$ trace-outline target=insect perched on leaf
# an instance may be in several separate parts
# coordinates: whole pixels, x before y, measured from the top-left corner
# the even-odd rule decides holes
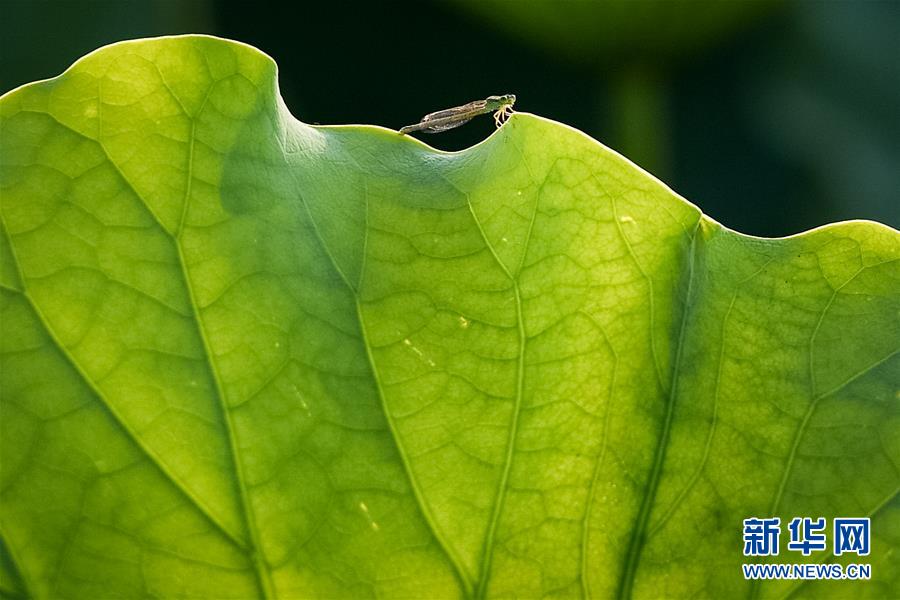
[[[436,133],[448,130],[462,125],[478,115],[494,112],[494,121],[499,128],[512,113],[512,107],[516,99],[515,95],[510,94],[495,96],[490,96],[483,100],[479,100],[460,106],[427,114],[416,124],[403,127],[398,131],[402,134],[418,131],[422,131],[426,133]]]

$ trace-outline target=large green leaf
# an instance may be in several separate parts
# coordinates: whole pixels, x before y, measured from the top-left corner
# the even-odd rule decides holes
[[[446,154],[391,131],[370,126],[310,127],[293,119],[277,95],[275,63],[253,48],[207,37],[181,37],[116,44],[85,57],[62,76],[13,91],[2,99],[2,583],[4,595],[44,597],[525,597],[869,595],[900,595],[894,555],[900,543],[900,355],[900,234],[876,223],[846,222],[777,241],[747,237],[725,229],[623,158],[577,131],[532,115],[518,114],[486,142],[460,153]],[[872,556],[795,555],[789,562],[840,560],[872,563],[872,582],[750,584],[741,576],[743,518],[765,516],[872,516]]]

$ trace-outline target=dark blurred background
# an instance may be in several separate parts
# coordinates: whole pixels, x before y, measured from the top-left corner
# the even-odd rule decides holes
[[[424,113],[507,91],[518,95],[517,108],[570,124],[631,158],[726,226],[755,235],[780,237],[841,219],[867,218],[900,228],[900,1],[862,2],[559,0],[435,0],[288,2],[271,3],[234,0],[5,0],[0,8],[0,92],[30,81],[55,76],[82,55],[102,45],[129,38],[193,32],[209,33],[250,43],[271,55],[279,64],[282,95],[295,116],[308,124],[369,123],[395,128],[417,121]],[[460,129],[423,139],[441,149],[458,150],[486,137],[494,125],[484,117]]]

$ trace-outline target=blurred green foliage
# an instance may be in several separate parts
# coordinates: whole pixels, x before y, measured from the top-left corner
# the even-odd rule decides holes
[[[422,114],[495,93],[517,93],[517,108],[571,124],[626,154],[726,226],[757,235],[786,235],[836,220],[867,218],[900,227],[900,35],[900,2],[732,2],[696,1],[406,0],[391,2],[248,3],[241,0],[92,0],[6,0],[0,22],[0,91],[59,73],[80,56],[104,44],[128,38],[187,32],[208,33],[241,40],[265,50],[279,62],[282,93],[295,116],[308,123],[373,123],[395,128],[416,121]],[[425,139],[443,149],[460,149],[483,139],[493,127],[489,119]]]
[[[625,62],[672,62],[709,48],[726,36],[749,24],[775,6],[774,0],[750,2],[645,1],[627,0],[589,0],[562,3],[556,0],[455,0],[460,6],[515,37],[538,44],[551,52],[563,54],[572,60],[595,65]]]

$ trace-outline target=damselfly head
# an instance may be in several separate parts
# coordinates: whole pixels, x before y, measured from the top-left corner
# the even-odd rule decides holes
[[[503,95],[490,96],[485,100],[490,104],[498,107],[507,106],[512,106],[516,100],[516,96],[513,94],[507,94]]]

